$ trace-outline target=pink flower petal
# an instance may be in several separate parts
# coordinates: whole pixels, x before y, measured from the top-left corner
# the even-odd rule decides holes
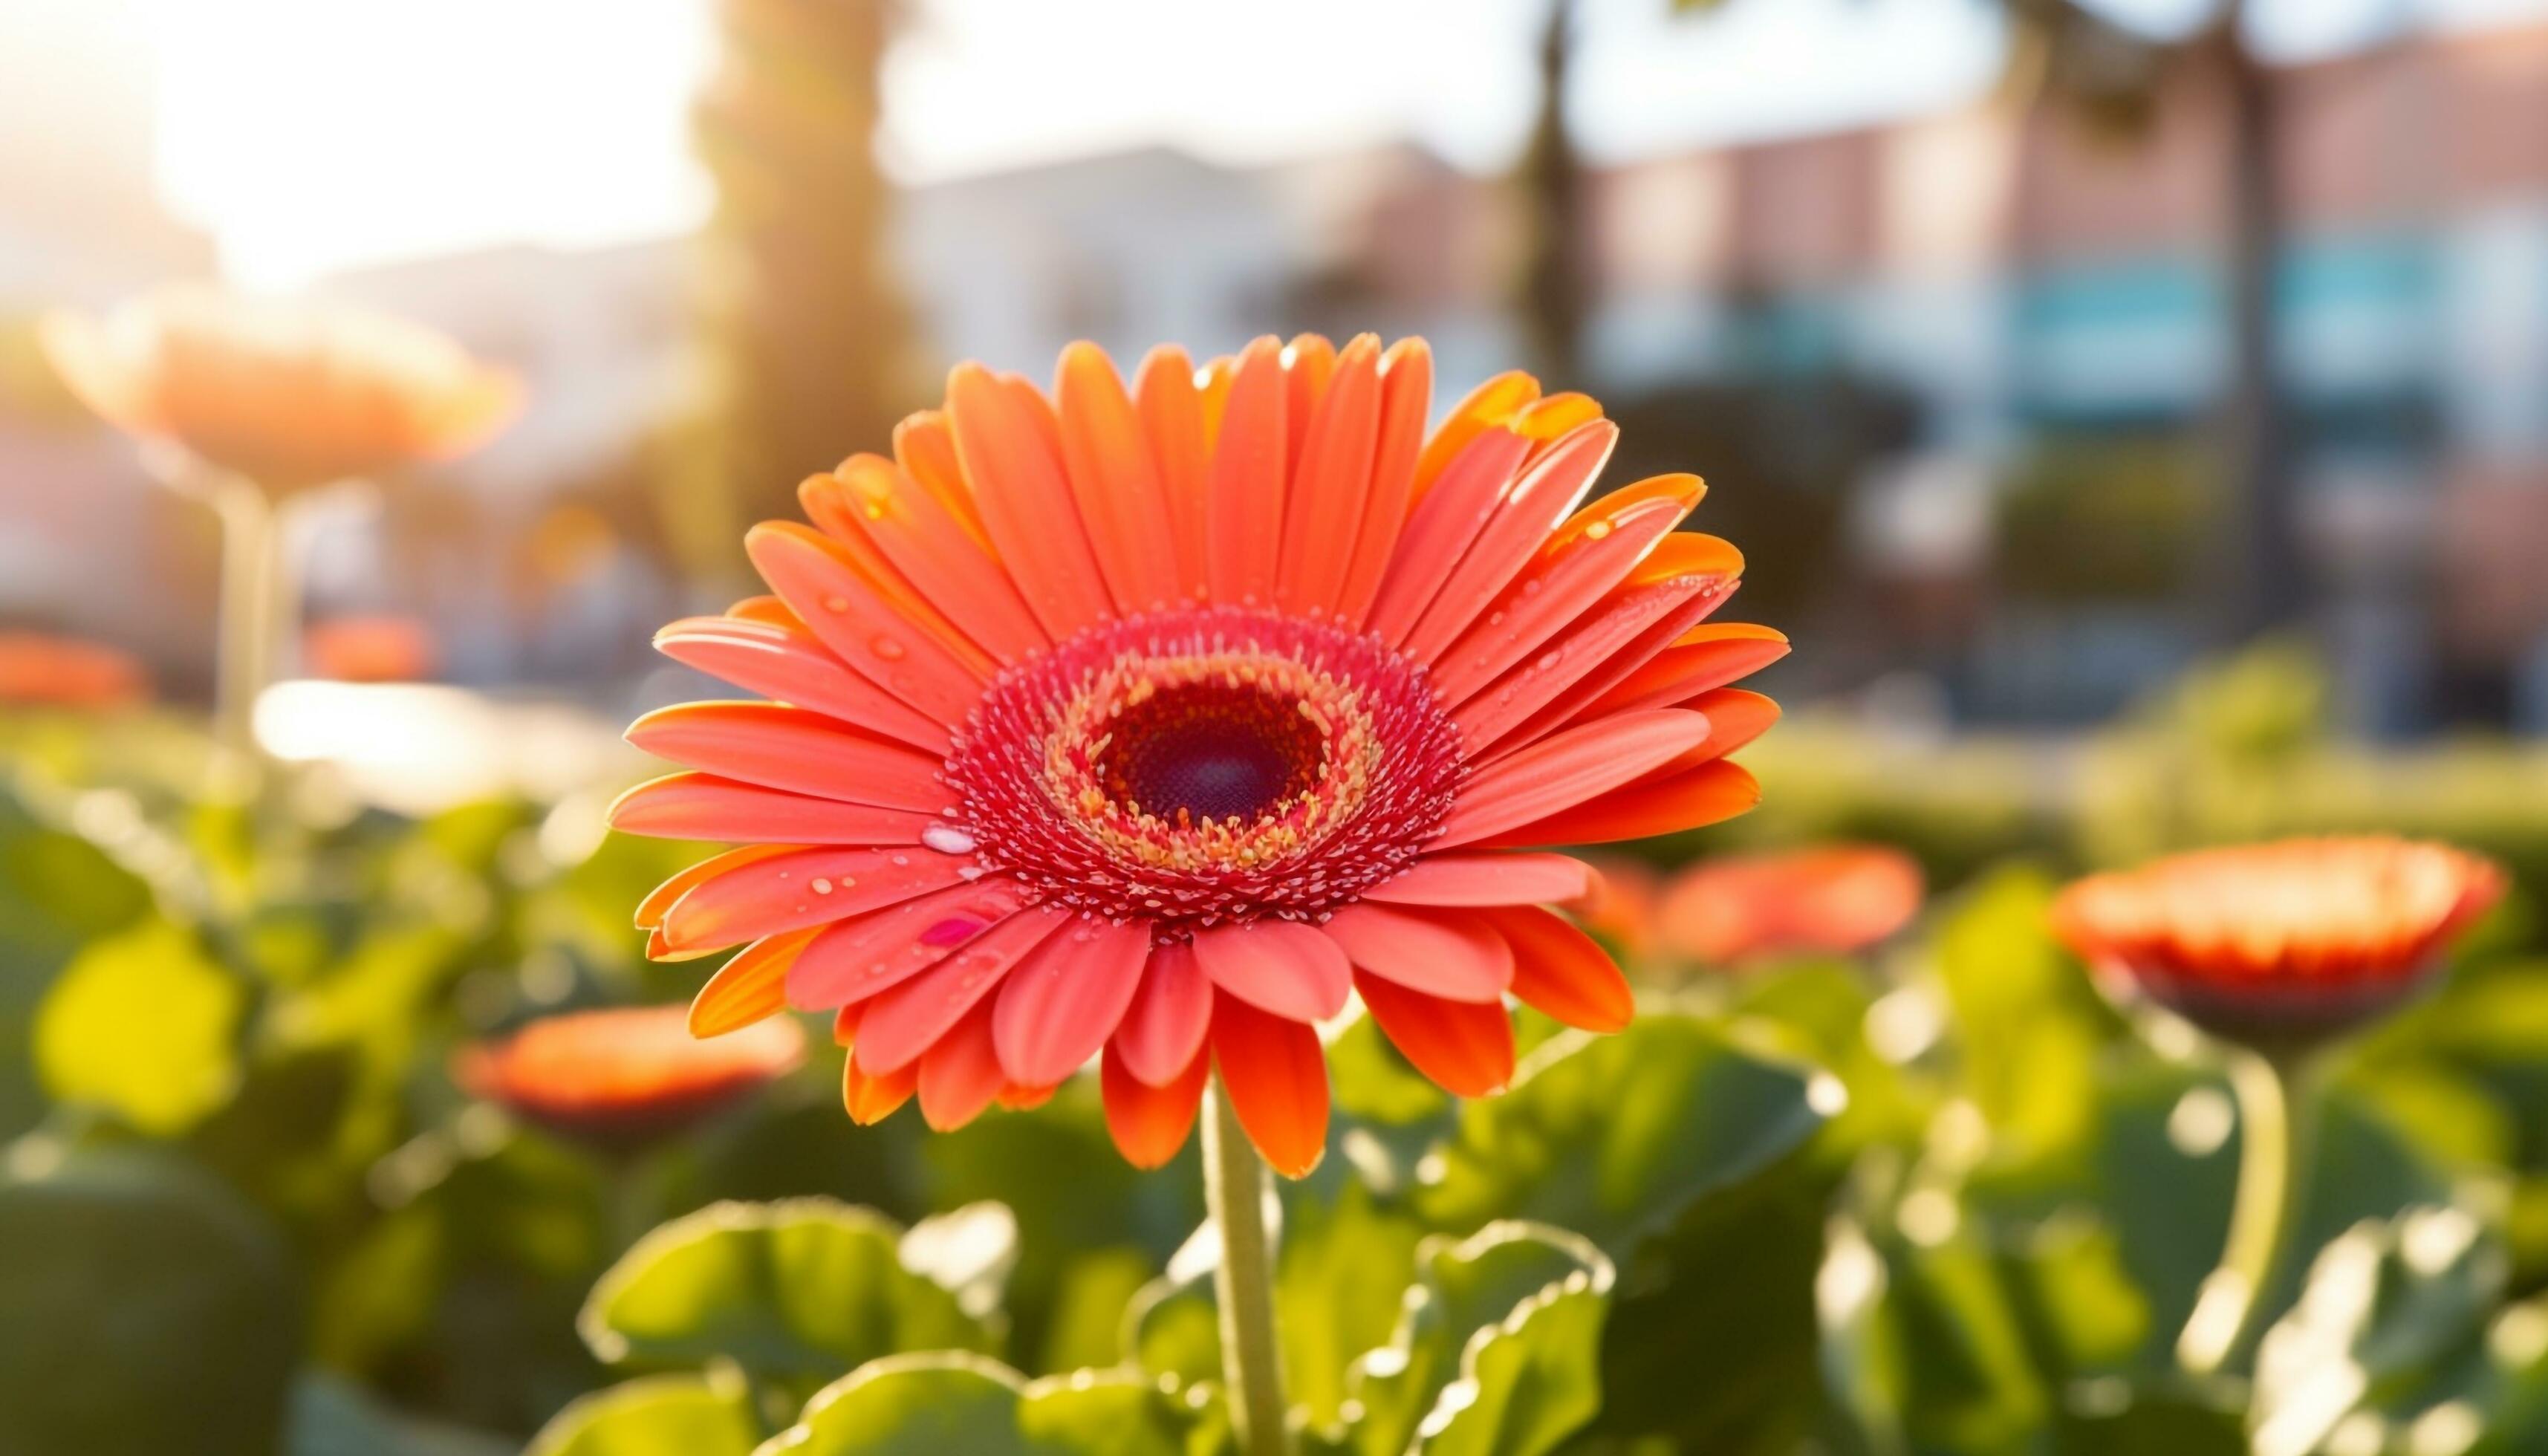
[[[1350,989],[1350,969],[1343,952],[1320,931],[1294,921],[1268,919],[1196,931],[1193,953],[1199,965],[1217,988],[1280,1018],[1311,1023],[1339,1014],[1346,1004]]]
[[[1511,981],[1514,965],[1510,948],[1476,915],[1409,909],[1366,901],[1338,911],[1321,929],[1340,946],[1355,967],[1411,989],[1450,1000],[1485,1003],[1500,998]]]
[[[1141,922],[1112,923],[1090,919],[1047,938],[1005,978],[992,1023],[1000,1062],[1012,1081],[1033,1087],[1058,1084],[1095,1056],[1116,1029],[1140,982],[1150,950],[1151,926]]]

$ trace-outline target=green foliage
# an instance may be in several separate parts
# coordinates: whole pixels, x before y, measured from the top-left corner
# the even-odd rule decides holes
[[[604,1363],[645,1368],[696,1367],[721,1358],[733,1361],[758,1380],[810,1389],[875,1358],[901,1350],[989,1349],[994,1337],[960,1303],[957,1292],[905,1268],[904,1232],[874,1213],[819,1199],[769,1205],[721,1204],[664,1226],[640,1240],[597,1284],[579,1322],[586,1340]]]
[[[143,1148],[64,1150],[50,1144],[21,1142],[0,1179],[0,1451],[96,1456],[161,1456],[174,1450],[210,1456],[267,1456],[276,1446],[300,1345],[297,1274],[287,1247],[256,1210],[173,1156]]]
[[[65,967],[39,1010],[34,1029],[34,1060],[45,1089],[56,1100],[110,1111],[136,1129],[157,1135],[181,1132],[224,1104],[239,1075],[231,1041],[245,1000],[240,986],[203,953],[192,936],[173,926],[155,922],[92,944]]]
[[[761,1447],[758,1456],[936,1456],[953,1451],[981,1456],[1186,1456],[1199,1414],[1148,1383],[1130,1376],[1083,1375],[1033,1383],[995,1361],[954,1353],[916,1355],[879,1361],[830,1387],[809,1404],[800,1422]]]
[[[1535,1051],[1505,1096],[1463,1104],[1456,1134],[1435,1152],[1441,1172],[1416,1191],[1416,1204],[1429,1224],[1443,1228],[1475,1228],[1497,1218],[1523,1218],[1575,1229],[1620,1257],[1699,1197],[1769,1166],[1812,1135],[1825,1115],[1816,1097],[1838,1101],[1838,1083],[1818,1083],[1809,1069],[1739,1051],[1720,1029],[1692,1016],[1648,1015],[1617,1037],[1563,1036]]]
[[[733,1377],[679,1375],[640,1379],[581,1398],[559,1413],[532,1442],[525,1456],[750,1456],[763,1434],[744,1382]]]

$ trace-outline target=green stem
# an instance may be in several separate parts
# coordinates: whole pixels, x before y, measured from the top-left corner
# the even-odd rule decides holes
[[[1274,1248],[1264,1217],[1269,1175],[1222,1089],[1212,1090],[1202,1133],[1208,1207],[1223,1243],[1215,1280],[1225,1380],[1238,1447],[1245,1456],[1288,1456],[1290,1449],[1273,1299]]]
[[[277,649],[286,622],[289,580],[282,514],[249,481],[226,477],[212,487],[212,500],[224,527],[215,721],[223,744],[249,764],[257,758],[252,719],[256,700],[275,678]]]
[[[2207,1376],[2247,1367],[2265,1328],[2266,1301],[2294,1255],[2302,1203],[2316,1141],[2316,1099],[2304,1064],[2241,1048],[2231,1053],[2228,1068],[2238,1107],[2241,1150],[2230,1224],[2222,1263],[2206,1281],[2178,1344],[2179,1361],[2192,1375]]]

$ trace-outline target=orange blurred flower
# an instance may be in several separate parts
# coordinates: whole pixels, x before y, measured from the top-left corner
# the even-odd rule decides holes
[[[1605,940],[1632,961],[1648,958],[1656,950],[1657,907],[1664,881],[1661,871],[1648,862],[1621,855],[1595,853],[1581,857],[1595,871],[1592,894],[1570,907],[1577,922]]]
[[[2441,965],[2446,946],[2502,896],[2505,876],[2493,863],[2448,846],[2381,837],[2301,840],[2199,851],[2166,858],[2134,870],[2094,875],[2068,886],[2052,909],[2055,933],[2110,979],[2125,979],[2196,1024],[2237,1041],[2307,1041],[2341,1032],[2384,1013],[2417,989]]]
[[[1910,856],[1886,846],[1840,844],[1790,851],[1718,857],[1682,871],[1665,888],[1658,908],[1659,938],[1667,950],[1707,964],[1724,965],[1793,955],[1848,955],[1876,945],[1903,929],[1918,913],[1925,893],[1922,869]]]
[[[803,1033],[795,1021],[779,1017],[710,1040],[693,1038],[683,1007],[666,1006],[576,1012],[533,1021],[503,1039],[465,1046],[454,1059],[454,1078],[470,1094],[498,1103],[528,1121],[589,1141],[617,1144],[680,1131],[724,1111],[800,1064],[804,1050]]]
[[[29,632],[0,632],[0,704],[58,707],[97,710],[136,705],[147,699],[149,690],[146,674],[137,660],[117,648],[82,640]]]
[[[612,809],[620,830],[745,845],[675,877],[639,911],[662,956],[743,948],[703,988],[693,1015],[712,1030],[794,1006],[841,1010],[852,1115],[871,1122],[915,1095],[931,1127],[958,1128],[999,1101],[1030,1101],[1096,1058],[1117,1146],[1137,1165],[1158,1166],[1186,1140],[1213,1075],[1257,1150],[1287,1176],[1306,1174],[1325,1147],[1329,1088],[1318,1027],[1359,995],[1383,1034],[1443,1088],[1470,1097],[1502,1089],[1515,1064],[1506,994],[1579,1028],[1617,1031],[1634,1011],[1629,986],[1597,943],[1547,907],[1590,892],[1584,863],[1537,847],[1630,840],[1731,818],[1757,801],[1757,783],[1726,757],[1772,725],[1775,705],[1728,684],[1785,649],[1759,632],[1701,625],[1735,589],[1743,559],[1726,541],[1676,529],[1703,493],[1694,476],[1657,476],[1586,502],[1619,433],[1593,401],[1504,374],[1458,403],[1428,438],[1431,357],[1423,341],[1262,339],[1200,370],[1178,349],[1156,349],[1129,383],[1092,344],[1065,350],[1053,391],[970,364],[953,371],[944,408],[905,419],[890,457],[860,454],[799,490],[812,525],[764,523],[746,545],[774,594],[661,632],[666,654],[778,701],[690,703],[647,715],[630,740],[691,770],[634,789]]]
[[[134,435],[168,441],[280,495],[467,451],[506,424],[519,408],[520,388],[512,375],[479,364],[450,338],[420,324],[340,304],[249,299],[200,287],[183,287],[134,299],[101,316],[57,313],[43,322],[45,350],[68,387],[99,415]]]
[[[311,626],[304,636],[304,665],[313,676],[350,682],[394,682],[422,681],[433,677],[439,668],[439,646],[430,628],[420,620],[408,616],[385,615],[336,618]]]

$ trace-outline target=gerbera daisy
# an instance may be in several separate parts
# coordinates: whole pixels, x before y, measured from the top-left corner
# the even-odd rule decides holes
[[[746,546],[774,593],[663,631],[663,652],[775,701],[687,703],[641,718],[630,740],[693,770],[639,786],[613,808],[619,829],[740,845],[674,877],[640,907],[653,955],[683,957],[743,946],[699,994],[692,1027],[713,1035],[791,1006],[838,1011],[850,1112],[873,1121],[915,1094],[933,1128],[959,1127],[998,1100],[1032,1101],[1096,1057],[1117,1145],[1138,1165],[1161,1164],[1186,1140],[1210,1072],[1264,1157],[1296,1177],[1320,1159],[1329,1104],[1318,1025],[1360,1000],[1411,1063],[1455,1094],[1495,1092],[1513,1069],[1507,994],[1580,1028],[1617,1030],[1633,1011],[1627,983],[1590,937],[1553,910],[1592,889],[1582,862],[1533,847],[1623,840],[1710,823],[1752,806],[1756,783],[1723,757],[1772,723],[1769,700],[1725,685],[1759,663],[1760,629],[1701,625],[1736,588],[1742,557],[1723,540],[1675,530],[1702,494],[1696,477],[1661,475],[1584,504],[1618,433],[1592,401],[1507,373],[1474,391],[1427,436],[1431,364],[1423,342],[1262,340],[1199,370],[1175,348],[1154,350],[1129,387],[1094,345],[1065,350],[1052,393],[973,364],[953,371],[944,407],[904,420],[891,458],[864,453],[801,487],[808,525],[763,523]]]
[[[83,640],[32,632],[0,631],[0,705],[54,707],[93,711],[134,706],[149,696],[148,677],[136,659],[117,648]]]
[[[504,425],[519,406],[520,390],[512,376],[477,363],[456,342],[420,324],[341,304],[243,298],[197,286],[175,288],[135,299],[99,317],[65,313],[45,319],[42,339],[54,367],[75,395],[107,420],[135,436],[165,440],[277,496],[466,451]]]
[[[2167,858],[2131,871],[2096,875],[2070,885],[2053,907],[2053,928],[2116,994],[2139,991],[2220,1039],[2241,1129],[2237,1182],[2222,1264],[2206,1280],[2176,1346],[2181,1365],[2201,1377],[2242,1367],[2251,1359],[2271,1313],[2266,1299],[2301,1255],[2299,1209],[2314,1158],[2324,1046],[2389,1011],[2432,981],[2450,943],[2502,895],[2505,877],[2492,863],[2447,846],[2383,837],[2299,840],[2198,851]]]
[[[500,1104],[523,1119],[582,1140],[614,1146],[678,1131],[723,1112],[800,1064],[805,1041],[795,1021],[773,1018],[737,1035],[708,1041],[691,1037],[682,1007],[605,1008],[534,1020],[500,1041],[469,1045],[453,1060],[454,1079],[470,1094]]]
[[[1919,864],[1898,850],[1875,845],[1828,845],[1798,850],[1714,858],[1681,872],[1666,887],[1657,912],[1661,939],[1671,951],[1715,966],[1791,955],[1849,955],[1880,944],[1917,916],[1925,889]]]
[[[2380,1015],[2415,992],[2439,966],[2448,944],[2497,901],[2505,885],[2502,870],[2483,859],[2443,845],[2370,837],[2303,840],[2198,851],[2171,857],[2131,871],[2094,875],[2069,886],[2054,906],[2053,923],[2062,940],[2111,980],[2129,983],[2208,1031],[2249,1044],[2309,1043],[2341,1033]]]

